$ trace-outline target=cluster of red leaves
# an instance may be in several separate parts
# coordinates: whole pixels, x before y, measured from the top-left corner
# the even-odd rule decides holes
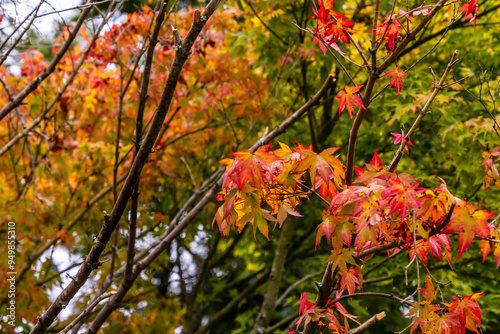
[[[244,151],[233,153],[236,159],[225,159],[221,161],[226,167],[222,190],[217,199],[225,202],[218,210],[213,222],[217,222],[220,232],[225,236],[229,235],[230,227],[234,227],[239,233],[249,221],[253,226],[254,234],[259,230],[268,239],[268,221],[278,222],[280,227],[288,214],[300,216],[295,210],[300,198],[307,195],[301,190],[304,182],[301,178],[306,170],[310,173],[312,189],[319,188],[321,193],[327,194],[331,191],[336,191],[334,184],[340,188],[344,177],[344,167],[337,158],[332,155],[338,148],[329,148],[319,154],[314,153],[311,146],[306,148],[299,144],[293,149],[284,144],[280,143],[281,148],[273,151],[269,151],[270,144],[261,147],[254,153]],[[268,204],[269,209],[262,209],[263,204]]]
[[[403,87],[403,83],[402,78],[408,75],[408,74],[403,71],[399,72],[399,66],[395,66],[397,67],[395,69],[384,74],[385,76],[389,76],[390,80],[390,84],[389,84],[391,88],[394,87],[397,91],[399,95]]]
[[[351,28],[355,23],[345,19],[345,14],[341,14],[334,10],[334,0],[317,0],[317,4],[313,5],[313,17],[316,21],[315,35],[314,42],[319,42],[319,46],[325,55],[329,46],[343,54],[337,43],[339,40],[349,45],[351,38],[350,33],[357,32]],[[400,31],[404,26],[400,20],[404,17],[411,22],[410,16],[405,12],[401,10],[396,14],[392,14],[380,25],[375,29],[377,37],[380,37],[388,51],[391,52],[395,49],[397,40],[401,39]],[[414,17],[420,14],[426,15],[430,12],[427,8],[421,10],[417,10],[413,13]],[[469,7],[465,10],[469,13]]]
[[[337,44],[339,40],[349,45],[351,37],[349,33],[356,32],[351,28],[355,23],[345,19],[345,15],[337,12],[333,10],[334,2],[333,0],[317,0],[317,5],[319,7],[316,11],[316,5],[312,6],[314,15],[310,16],[316,20],[316,27],[315,31],[317,38],[315,35],[313,42],[318,42],[321,49],[326,56],[329,45],[342,54],[342,52]]]
[[[481,309],[476,301],[484,295],[481,293],[476,293],[470,296],[457,297],[452,296],[452,303],[444,303],[438,306],[434,302],[438,293],[434,286],[430,277],[427,277],[425,288],[420,288],[420,293],[424,300],[419,303],[415,302],[410,304],[413,306],[407,316],[413,316],[411,332],[419,330],[423,333],[461,334],[466,332],[466,329],[479,333],[477,329],[476,324],[481,327]]]
[[[260,147],[256,153],[242,152],[232,153],[237,159],[225,159],[221,162],[227,165],[223,188],[217,199],[225,203],[219,208],[215,220],[221,233],[227,236],[232,225],[239,233],[247,222],[251,222],[256,233],[257,228],[268,239],[268,221],[275,221],[281,225],[288,214],[300,216],[296,209],[300,198],[314,193],[322,198],[325,205],[322,222],[317,226],[316,247],[320,246],[323,236],[332,248],[332,253],[325,262],[332,262],[332,271],[340,274],[337,297],[345,293],[352,294],[362,287],[361,263],[367,260],[369,256],[355,260],[355,255],[374,247],[393,243],[398,244],[389,253],[393,255],[403,250],[410,250],[410,258],[414,257],[416,251],[421,262],[427,267],[429,254],[442,262],[444,253],[448,262],[452,262],[450,240],[450,235],[458,233],[458,259],[475,238],[482,239],[481,247],[484,258],[491,250],[490,237],[500,237],[500,230],[487,224],[493,213],[481,210],[452,195],[444,182],[435,189],[422,188],[410,175],[391,173],[384,167],[376,152],[370,163],[364,168],[356,168],[357,179],[352,186],[343,185],[344,167],[333,154],[338,148],[327,149],[318,155],[310,147],[306,148],[299,144],[293,150],[280,142],[281,148],[269,152],[270,145]],[[342,332],[345,328],[340,325],[333,314],[333,308],[329,310],[319,308],[307,301],[306,296],[301,299],[301,317],[298,324],[323,321],[328,328]],[[429,306],[428,312],[433,312],[432,327],[440,321],[456,322],[454,329],[458,334],[464,328],[472,327],[462,318],[454,320],[456,312],[449,306],[446,314],[437,314],[443,309]],[[311,186],[307,187],[302,176],[309,172]],[[494,250],[495,259],[500,260],[500,247]],[[427,326],[428,322],[419,322],[419,326]],[[474,322],[480,323],[480,318],[473,317]],[[414,244],[414,234],[419,242]],[[340,312],[344,318],[348,315]],[[451,304],[458,303],[458,299]],[[340,311],[336,305],[335,310]]]
[[[339,99],[339,114],[341,114],[343,110],[347,107],[351,119],[354,115],[354,106],[361,107],[359,108],[365,109],[363,102],[358,92],[362,87],[363,85],[358,86],[350,87],[346,85],[344,90],[340,91],[335,98]]]
[[[347,109],[351,118],[355,115],[354,107],[356,106],[362,109],[366,109],[363,103],[361,96],[359,95],[359,91],[364,85],[350,87],[346,85],[344,90],[340,91],[336,96],[337,99],[339,99],[339,115],[347,106]],[[399,71],[399,65],[395,69],[384,74],[385,76],[389,76],[390,80],[389,86],[396,88],[399,95],[404,85],[403,84],[402,78],[408,75],[403,71]]]
[[[328,299],[327,305],[331,305],[329,307],[321,308],[307,299],[310,293],[302,293],[300,299],[299,319],[296,323],[298,328],[302,322],[305,326],[310,322],[317,322],[319,326],[323,326],[338,333],[346,332],[350,329],[347,320],[353,317],[347,311],[340,303],[333,303],[331,306],[332,301]],[[340,324],[339,318],[344,320],[344,325]],[[287,332],[291,334],[297,333],[293,330]],[[335,315],[335,311],[340,314]],[[325,319],[325,322],[324,322],[320,319]]]
[[[381,39],[385,42],[385,46],[388,52],[392,52],[396,47],[396,41],[401,39],[400,33],[401,28],[405,26],[400,21],[404,16],[411,22],[409,16],[404,12],[400,9],[399,13],[401,16],[394,14],[390,15],[384,22],[375,29],[377,37],[381,37]],[[373,32],[373,29],[369,31],[369,32]]]

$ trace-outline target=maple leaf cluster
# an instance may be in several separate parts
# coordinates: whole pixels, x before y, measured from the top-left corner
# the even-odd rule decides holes
[[[332,272],[340,274],[338,288],[335,292],[337,298],[346,293],[352,294],[362,288],[362,267],[369,256],[359,256],[363,251],[392,243],[391,256],[408,249],[410,258],[417,258],[427,268],[428,256],[452,263],[450,235],[458,234],[458,259],[476,238],[481,239],[481,250],[485,258],[492,249],[490,237],[500,237],[500,230],[486,223],[494,214],[477,208],[452,195],[444,182],[435,189],[424,188],[409,175],[389,172],[383,165],[376,152],[370,163],[363,168],[356,168],[357,179],[352,186],[343,185],[344,167],[338,159],[332,155],[338,148],[327,149],[318,155],[310,147],[306,148],[299,144],[293,149],[280,142],[280,148],[270,152],[270,144],[259,148],[255,153],[239,152],[231,154],[237,158],[220,161],[226,165],[223,188],[217,199],[225,202],[218,210],[215,219],[222,234],[228,236],[231,225],[240,233],[247,222],[254,226],[254,234],[258,230],[269,240],[267,220],[281,226],[288,214],[300,216],[296,209],[303,197],[313,195],[319,196],[325,204],[322,221],[316,228],[316,247],[320,246],[323,236],[332,249],[326,261],[332,263]],[[305,298],[301,298],[301,316],[297,324],[314,322],[342,332],[346,328],[339,325],[333,310],[343,317],[349,317],[337,306],[327,309],[317,307]],[[438,326],[442,322],[456,323],[455,329],[472,328],[470,320],[455,319],[457,312],[455,306],[449,306],[446,314],[438,314],[441,309],[430,305],[425,312],[432,312],[431,323],[418,321],[415,326]],[[500,258],[500,247],[495,243],[494,255],[498,262]],[[305,171],[310,175],[310,187],[306,186]],[[474,316],[473,320],[480,325],[480,317]]]
[[[466,329],[479,333],[476,326],[481,326],[481,317],[482,313],[477,301],[484,293],[478,293],[468,296],[459,297],[451,296],[453,302],[449,303],[443,302],[437,306],[434,301],[438,295],[438,291],[435,287],[430,276],[427,276],[425,288],[421,287],[419,293],[425,300],[419,302],[414,302],[410,303],[412,307],[406,316],[412,316],[412,321],[411,334],[415,331],[419,330],[423,333],[438,333],[461,334],[466,332]]]
[[[319,46],[325,56],[329,46],[341,53],[343,53],[337,44],[338,40],[350,45],[351,36],[348,34],[356,31],[351,28],[355,23],[345,19],[345,14],[341,14],[333,10],[334,2],[333,0],[318,0],[316,5],[313,6],[313,14],[311,17],[316,20],[315,36],[313,42],[318,42]]]
[[[243,151],[231,154],[237,159],[225,159],[220,162],[226,165],[222,190],[217,199],[225,202],[218,210],[213,222],[217,222],[220,232],[227,237],[232,226],[240,233],[247,222],[253,225],[255,235],[258,230],[269,240],[267,220],[276,222],[281,226],[288,215],[301,216],[295,209],[299,202],[301,197],[305,197],[308,193],[301,190],[304,182],[301,178],[307,170],[311,176],[312,191],[319,187],[320,193],[325,194],[336,191],[335,185],[340,188],[344,174],[344,167],[336,157],[332,155],[338,148],[327,149],[317,155],[310,146],[306,148],[299,144],[292,148],[280,142],[281,148],[273,151],[269,151],[270,144],[261,147],[254,153]],[[261,208],[264,204],[268,204],[268,209]]]
[[[477,0],[472,0],[469,2],[465,2],[461,8],[460,7],[459,12],[463,12],[464,14],[463,21],[468,20],[469,20],[469,23],[473,23],[474,27],[476,26],[476,21],[477,13],[479,9],[479,7],[477,4]]]
[[[332,300],[328,300],[327,305],[331,305],[329,307],[321,308],[307,299],[310,293],[302,293],[300,299],[299,320],[296,322],[297,330],[302,322],[305,326],[310,322],[317,322],[320,326],[324,326],[329,329],[335,332],[342,332],[349,329],[347,321],[344,321],[344,326],[340,323],[339,318],[348,319],[352,317],[340,303],[333,303]],[[295,330],[289,330],[288,334],[295,334]],[[325,319],[324,322],[320,319]]]
[[[313,5],[313,14],[311,17],[316,20],[315,36],[313,42],[318,42],[320,48],[325,56],[329,47],[344,55],[337,43],[339,40],[349,45],[352,38],[350,33],[358,32],[351,28],[356,23],[345,19],[345,14],[341,14],[334,10],[334,0],[317,0],[317,5]],[[423,17],[431,14],[431,6],[421,6],[406,12],[400,9],[395,13],[390,14],[383,22],[375,28],[370,30],[369,33],[375,32],[375,36],[378,38],[377,43],[383,44],[389,54],[397,48],[397,42],[402,39],[401,33],[411,33],[410,24],[412,21],[410,14],[414,17],[422,16]],[[476,19],[479,8],[477,4],[477,0],[472,0],[469,2],[465,2],[458,11],[464,13],[463,20],[468,20],[476,26]]]
[[[341,14],[334,10],[334,0],[317,0],[312,9],[313,13],[311,17],[315,19],[316,23],[315,34],[313,42],[318,42],[320,48],[325,56],[330,46],[335,50],[343,55],[344,53],[336,43],[340,41],[349,44],[352,38],[351,33],[358,32],[352,28],[356,23],[345,19],[345,14]],[[384,22],[375,28],[376,37],[379,38],[378,43],[385,44],[385,47],[390,54],[396,47],[397,41],[401,40],[401,34],[405,27],[401,21],[405,18],[410,24],[412,21],[410,15],[411,11],[414,18],[419,15],[426,16],[432,11],[429,8],[423,7],[419,7],[407,12],[400,9],[397,14],[392,14],[388,16]],[[465,4],[460,10],[465,12],[465,17],[473,16],[474,23],[477,11],[477,7],[475,0],[470,3]],[[368,32],[373,33],[373,29]]]

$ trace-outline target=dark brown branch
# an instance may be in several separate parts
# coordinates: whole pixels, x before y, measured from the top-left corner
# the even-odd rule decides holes
[[[162,3],[155,21],[155,23],[152,34],[149,40],[149,45],[147,50],[144,71],[139,100],[138,110],[136,118],[136,122],[135,157],[139,152],[143,138],[143,121],[145,108],[148,95],[149,84],[152,67],[154,51],[158,41],[158,36],[163,22],[165,18],[165,13],[169,2],[168,0]],[[134,188],[131,198],[130,220],[128,229],[129,235],[127,249],[127,257],[125,269],[125,279],[128,280],[133,279],[132,271],[133,267],[135,252],[135,246],[138,210],[139,182],[137,182]]]
[[[99,302],[110,297],[116,293],[114,292],[109,292],[102,295],[101,295],[91,303],[68,325],[61,331],[60,330],[59,334],[65,334],[76,325],[95,308]]]
[[[402,51],[429,22],[448,0],[440,0],[434,7],[430,13],[422,19],[422,20],[403,40],[389,56],[379,67],[375,67],[372,62],[372,69],[370,72],[370,76],[366,85],[363,97],[363,105],[368,108],[371,102],[371,96],[375,82],[378,78],[378,76],[394,62],[396,58]],[[359,129],[367,109],[358,108],[359,109],[352,126],[349,139],[349,143],[347,157],[346,180],[346,185],[351,185],[353,180],[354,164],[354,160],[356,144]]]
[[[70,47],[77,35],[79,30],[85,21],[86,18],[89,14],[93,7],[89,7],[84,9],[82,13],[79,17],[65,42],[49,64],[40,75],[28,84],[19,94],[15,96],[13,100],[8,103],[0,110],[0,121],[6,116],[15,108],[21,104],[23,100],[39,86],[56,68],[56,66]]]
[[[336,303],[346,299],[351,299],[351,298],[367,296],[380,297],[394,300],[407,305],[412,306],[411,302],[399,297],[395,296],[391,294],[375,292],[359,292],[357,293],[344,295],[337,298],[328,303],[325,307],[329,307],[335,304]]]
[[[207,6],[202,15],[203,20],[199,22],[194,22],[180,48],[176,53],[161,97],[149,130],[140,149],[133,162],[126,180],[121,190],[117,200],[110,214],[105,214],[104,223],[91,248],[76,276],[57,298],[55,301],[40,318],[31,333],[43,333],[51,324],[59,313],[80,289],[87,280],[91,272],[101,265],[99,258],[105,248],[125,209],[136,184],[139,180],[141,172],[150,154],[153,153],[152,148],[168,112],[183,66],[190,55],[191,48],[208,19],[219,5],[220,0],[212,0]],[[131,286],[122,283],[117,293],[99,314],[89,329],[89,333],[95,333],[109,315],[117,306],[114,301],[121,299]]]

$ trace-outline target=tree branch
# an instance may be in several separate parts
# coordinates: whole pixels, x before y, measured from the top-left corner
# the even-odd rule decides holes
[[[428,23],[443,6],[449,0],[440,0],[434,7],[430,13],[422,19],[422,20],[403,40],[389,56],[379,67],[375,67],[372,63],[372,69],[370,73],[370,76],[366,85],[363,100],[363,104],[366,109],[359,108],[358,113],[357,113],[350,132],[349,143],[347,157],[346,180],[346,185],[351,185],[353,180],[354,162],[356,143],[359,129],[365,114],[371,102],[371,96],[375,82],[378,78],[378,75],[390,66],[394,62],[396,58],[408,44]]]
[[[388,169],[389,172],[394,172],[402,156],[402,152],[403,152],[410,138],[419,126],[422,119],[428,112],[431,104],[432,104],[439,91],[443,89],[444,81],[445,83],[446,78],[450,72],[453,65],[458,61],[456,58],[458,51],[455,51],[453,54],[449,63],[439,82],[440,83],[434,82],[435,89],[434,90],[419,114],[408,133],[404,135],[401,144],[392,161]]]
[[[349,331],[348,334],[357,334],[365,332],[367,330],[381,320],[386,316],[385,312],[382,312],[375,315],[358,327]]]
[[[59,313],[80,289],[87,280],[91,272],[101,265],[99,258],[104,250],[124,211],[136,184],[139,180],[141,172],[149,156],[153,152],[152,147],[161,129],[162,124],[165,119],[184,64],[190,55],[191,48],[206,22],[220,4],[220,0],[212,0],[205,9],[202,15],[203,19],[198,22],[194,22],[181,46],[177,51],[166,82],[165,86],[150,127],[142,145],[133,162],[127,177],[116,202],[110,214],[105,214],[104,223],[90,250],[76,276],[56,299],[43,315],[39,317],[39,321],[32,330],[31,334],[42,333],[48,328]],[[122,298],[123,288],[129,289],[122,284],[121,289],[101,311],[89,329],[89,333],[95,333],[110,313],[115,307],[113,303],[116,297]]]
[[[30,82],[19,94],[15,96],[13,100],[8,103],[0,110],[0,121],[6,116],[15,108],[21,104],[23,100],[39,86],[56,68],[56,66],[69,48],[76,37],[80,28],[82,26],[93,7],[88,7],[83,10],[75,24],[73,29],[59,51],[57,53],[49,64],[40,75]]]
[[[274,311],[281,281],[282,272],[283,272],[287,254],[290,244],[291,238],[293,234],[293,220],[288,220],[282,229],[280,238],[276,248],[274,260],[270,272],[269,281],[267,291],[264,297],[264,301],[259,315],[252,330],[251,334],[258,334],[264,332],[266,327],[269,325],[273,311]]]

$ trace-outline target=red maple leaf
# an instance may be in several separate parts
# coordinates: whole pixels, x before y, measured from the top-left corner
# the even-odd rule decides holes
[[[482,210],[477,210],[477,208],[472,205],[466,205],[465,199],[460,206],[455,207],[452,220],[448,223],[442,231],[442,233],[453,233],[458,232],[459,234],[458,240],[459,246],[458,260],[462,254],[470,245],[476,235],[480,238],[485,238],[490,237],[490,229],[486,222],[487,220],[491,218],[494,214],[490,212]]]
[[[313,306],[313,303],[306,299],[311,294],[309,293],[302,293],[300,298],[300,302],[299,315],[301,315],[308,309],[312,306]]]
[[[329,11],[336,20],[335,22],[331,22],[326,28],[326,34],[331,37],[334,42],[335,42],[339,39],[343,41],[344,43],[349,44],[350,40],[349,32],[355,32],[351,27],[356,23],[344,19],[345,15],[342,15],[334,11]]]
[[[429,321],[429,325],[424,332],[431,334],[453,334],[459,331],[465,333],[461,324],[457,321],[455,316],[449,313],[447,313],[436,317],[435,321]]]
[[[429,304],[434,300],[436,296],[438,291],[435,289],[431,279],[428,275],[426,281],[426,286],[425,288],[421,287],[420,290],[420,294],[427,300],[421,302],[422,304],[426,303]]]
[[[302,293],[300,299],[300,304],[299,313],[300,317],[296,323],[298,328],[303,321],[305,326],[312,320],[311,317],[312,319],[311,313],[313,316],[316,310],[315,304],[311,303],[307,298],[309,295],[309,293]]]
[[[318,154],[307,149],[298,151],[304,159],[299,164],[296,169],[297,173],[308,169],[311,177],[311,183],[314,189],[316,182],[316,171],[325,184],[328,184],[333,176],[333,180],[338,187],[342,187],[342,180],[345,176],[344,170],[345,166],[334,156],[332,154],[340,148],[329,148]]]
[[[465,12],[464,16],[463,21],[469,19],[469,23],[473,23],[475,28],[476,22],[476,20],[477,12],[479,8],[477,4],[477,0],[472,0],[469,2],[464,4],[459,10],[459,12]]]
[[[386,40],[386,47],[389,52],[393,51],[396,46],[394,42],[400,38],[399,34],[401,25],[403,26],[401,22],[397,19],[397,15],[393,14],[386,19],[380,26],[376,28],[376,35],[381,37]],[[373,29],[368,32],[373,32]]]
[[[384,168],[376,150],[375,149],[374,155],[369,165],[365,164],[368,170],[372,170],[379,171],[383,169]]]
[[[451,255],[451,249],[449,236],[444,234],[438,234],[430,237],[427,241],[429,248],[430,253],[432,259],[435,255],[443,263],[442,250],[444,249],[448,262],[452,264]]]
[[[271,175],[271,170],[268,163],[273,161],[280,160],[280,158],[276,157],[273,153],[268,151],[271,144],[259,147],[255,153],[251,153],[247,151],[241,151],[230,154],[238,158],[234,162],[230,162],[230,159],[225,159],[220,162],[228,165],[226,172],[223,188],[226,188],[230,185],[226,182],[230,179],[238,186],[239,190],[249,181],[253,181],[255,185],[259,188],[264,185],[264,180]]]
[[[483,296],[483,293],[476,293],[470,296],[458,297],[452,296],[453,302],[448,304],[446,302],[445,304],[452,315],[457,316],[459,321],[462,326],[474,332],[479,333],[474,323],[475,322],[481,327],[481,310],[477,302],[477,300]],[[462,332],[465,333],[465,330]]]
[[[403,138],[403,135],[398,133],[391,133],[394,137],[395,135],[394,144],[398,144],[402,142]],[[407,143],[407,144],[404,149],[407,151],[407,155],[409,155],[409,153],[408,144],[414,146],[412,142],[409,139]]]
[[[331,20],[326,7],[325,7],[323,2],[321,2],[318,11],[315,10],[314,5],[312,9],[313,13],[314,14],[310,17],[317,20],[317,30],[322,27],[329,23]]]
[[[394,213],[398,213],[401,219],[405,219],[408,209],[419,209],[421,205],[421,200],[418,195],[424,191],[420,189],[418,182],[411,185],[399,178],[389,180],[387,188],[382,191],[382,200],[384,205],[389,205],[390,209],[389,215]]]
[[[354,293],[356,288],[356,283],[361,289],[362,285],[362,280],[361,280],[356,276],[361,274],[358,272],[357,268],[351,267],[347,272],[343,273],[341,273],[341,282],[340,291],[347,287],[347,290],[349,294],[353,294]]]
[[[363,86],[363,85],[358,86],[350,87],[346,85],[344,90],[340,91],[337,95],[336,98],[340,100],[339,103],[339,113],[340,115],[347,105],[347,107],[351,119],[354,115],[354,106],[357,106],[363,109],[366,109],[363,104],[362,100],[358,92]]]
[[[403,71],[399,72],[399,66],[396,66],[395,70],[390,71],[383,75],[391,77],[390,78],[390,87],[394,87],[396,88],[399,95],[403,87],[403,82],[402,78],[408,75]]]

